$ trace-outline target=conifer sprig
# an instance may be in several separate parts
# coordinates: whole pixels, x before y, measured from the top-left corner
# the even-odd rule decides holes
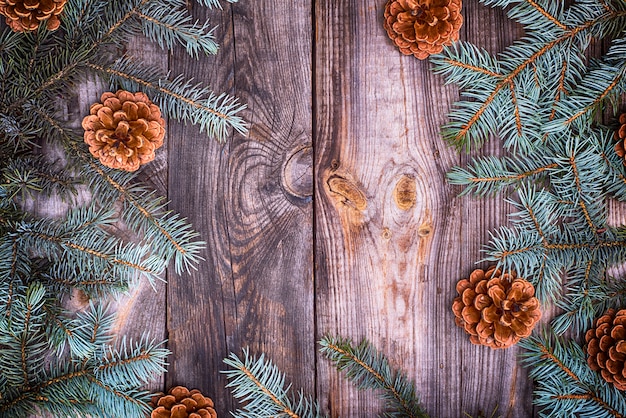
[[[168,7],[162,3],[153,2],[148,4],[142,10],[137,12],[137,16],[142,20],[143,28],[143,33],[150,39],[158,43],[160,47],[166,50],[170,50],[177,44],[183,44],[189,55],[197,58],[199,52],[206,54],[216,54],[218,50],[218,45],[213,34],[214,28],[212,28],[208,22],[201,24],[194,22],[186,9],[182,8],[178,3],[175,8]]]
[[[232,414],[237,417],[260,417],[275,416],[295,418],[315,418],[322,417],[318,404],[301,392],[296,396],[292,393],[290,384],[285,386],[285,375],[270,361],[265,359],[264,354],[257,358],[250,356],[248,350],[243,349],[244,357],[242,361],[233,353],[224,361],[230,368],[224,372],[230,381],[227,386],[232,389],[233,396],[246,406]],[[385,356],[377,352],[371,344],[364,340],[355,348],[348,339],[327,336],[319,341],[321,352],[341,371],[345,371],[347,376],[358,388],[380,390],[385,401],[385,409],[380,415],[386,417],[405,417],[428,418],[416,397],[414,384],[408,380],[399,370],[392,370]]]
[[[510,7],[508,15],[521,23],[526,28],[526,38],[508,48],[496,58],[468,43],[460,42],[444,50],[443,54],[433,57],[434,70],[464,88],[462,95],[470,99],[457,104],[442,132],[444,138],[460,148],[480,147],[490,135],[499,135],[507,149],[529,152],[543,139],[542,126],[553,118],[552,112],[554,105],[558,104],[570,86],[576,85],[581,74],[585,72],[584,54],[592,37],[601,37],[620,34],[626,26],[626,9],[620,2],[612,2],[609,7],[599,2],[593,1],[576,2],[568,8],[559,3],[540,1],[514,1],[482,1],[502,7]],[[588,112],[593,106],[593,101],[589,103],[577,103],[576,111]],[[595,85],[594,91],[598,89],[603,90],[597,97],[603,98],[612,82],[607,85]],[[613,84],[621,80],[621,76],[613,79]]]
[[[78,417],[87,416],[102,417],[119,416],[141,418],[148,412],[149,393],[138,390],[156,374],[164,371],[165,359],[168,352],[158,344],[145,338],[138,342],[126,344],[123,340],[120,349],[110,346],[112,318],[103,309],[92,304],[90,309],[73,320],[69,319],[69,314],[58,311],[50,315],[50,302],[54,307],[54,299],[42,284],[35,282],[28,286],[14,285],[11,290],[11,304],[0,305],[0,391],[0,417],[15,418],[27,417],[45,411],[57,416]],[[50,349],[57,347],[56,361],[48,362]],[[9,290],[9,283],[3,282],[0,286],[3,295]],[[65,344],[70,348],[69,353],[59,348]]]
[[[212,8],[222,8],[222,6],[219,0],[196,0],[196,2],[207,7]],[[239,0],[225,0],[230,3],[234,3],[238,1]]]
[[[247,129],[245,123],[238,113],[245,109],[236,99],[226,94],[215,94],[200,84],[187,81],[180,75],[171,80],[157,70],[140,64],[128,57],[122,57],[109,66],[102,66],[94,64],[89,64],[90,68],[98,72],[104,77],[109,80],[111,85],[120,85],[127,90],[143,91],[150,96],[160,107],[164,114],[177,120],[197,124],[202,131],[206,130],[208,135],[222,141],[227,138],[229,129],[234,129],[243,135]]]
[[[382,416],[391,417],[428,418],[416,396],[414,384],[402,373],[392,369],[386,357],[380,353],[367,341],[363,340],[358,346],[354,346],[350,340],[346,339],[327,336],[320,341],[321,351],[339,370],[345,372],[345,376],[350,380],[360,389],[366,389],[381,390],[382,398],[385,402],[385,410]]]
[[[526,350],[522,355],[523,363],[530,369],[530,375],[537,383],[534,400],[535,404],[541,408],[540,417],[561,417],[566,418],[574,416],[601,418],[622,418],[626,416],[626,396],[612,385],[608,385],[599,375],[588,367],[582,347],[572,340],[563,340],[545,331],[542,335],[530,338],[521,343]]]
[[[232,394],[240,402],[245,404],[244,408],[234,412],[232,416],[245,418],[260,417],[269,417],[310,418],[321,417],[318,404],[300,392],[296,397],[291,390],[291,385],[285,386],[285,375],[270,361],[265,359],[264,354],[257,358],[250,356],[248,349],[243,349],[243,361],[233,353],[223,362],[231,368],[224,372],[229,380],[227,387],[232,388]]]
[[[218,51],[212,25],[194,21],[184,0],[68,0],[61,16],[61,28],[53,33],[43,28],[34,32],[13,33],[7,26],[0,27],[0,417],[20,418],[47,413],[57,417],[144,417],[149,411],[150,394],[140,389],[156,375],[163,373],[167,353],[162,344],[144,337],[135,343],[122,337],[120,345],[112,345],[111,330],[113,319],[99,299],[126,290],[135,278],[142,276],[153,282],[163,278],[163,272],[172,259],[177,273],[194,268],[201,259],[199,254],[204,245],[185,218],[167,209],[167,201],[140,182],[140,176],[106,168],[92,157],[83,142],[83,131],[74,128],[84,115],[75,115],[66,102],[86,75],[104,74],[114,91],[121,88],[145,91],[163,110],[164,115],[195,124],[221,141],[234,131],[245,132],[245,125],[238,113],[244,108],[233,97],[216,93],[181,76],[172,79],[144,63],[126,58],[118,61],[118,55],[128,42],[143,34],[166,50],[181,44],[193,57]],[[65,200],[69,209],[54,220],[26,210],[31,201],[49,196]],[[78,289],[90,296],[90,307],[80,314],[64,310],[62,299]],[[46,149],[65,154],[55,159],[44,153]],[[219,6],[218,0],[206,0],[200,4],[209,7]],[[76,207],[80,200],[89,204]]]
[[[187,221],[176,213],[166,210],[166,202],[154,192],[137,182],[137,174],[125,172],[108,168],[95,161],[85,148],[79,135],[71,129],[67,129],[42,109],[35,109],[41,117],[42,129],[63,144],[68,153],[86,178],[90,179],[88,184],[95,199],[102,205],[112,202],[121,201],[123,206],[120,216],[150,247],[152,252],[168,262],[173,258],[176,272],[189,271],[200,258],[199,253],[204,247],[205,242],[198,240],[198,235]]]
[[[453,45],[433,60],[436,70],[461,87],[464,96],[472,100],[460,102],[451,113],[451,122],[444,127],[444,136],[459,147],[471,148],[482,144],[492,135],[499,136],[509,154],[504,157],[481,157],[467,167],[454,167],[447,176],[451,183],[465,186],[464,194],[503,194],[514,209],[509,224],[494,231],[485,247],[486,259],[506,270],[513,270],[532,282],[542,303],[556,305],[561,311],[551,322],[551,332],[561,335],[568,331],[581,333],[609,308],[624,308],[624,280],[609,276],[609,268],[623,264],[626,259],[626,236],[623,225],[613,226],[608,221],[606,199],[626,200],[626,168],[615,150],[614,131],[596,122],[611,105],[615,112],[625,90],[626,52],[626,3],[610,1],[583,0],[566,3],[541,0],[484,0],[485,4],[508,8],[508,16],[524,25],[526,36],[495,57],[466,42]],[[525,363],[530,367],[537,386],[535,401],[542,409],[541,416],[623,416],[625,403],[622,395],[587,367],[581,348],[574,342],[543,335],[523,343],[528,350]],[[601,58],[588,60],[585,56],[593,38],[611,40],[611,47]]]

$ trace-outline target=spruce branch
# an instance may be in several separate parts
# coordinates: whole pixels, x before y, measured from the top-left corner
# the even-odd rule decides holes
[[[44,356],[47,346],[42,330],[43,326],[44,314],[42,308],[45,302],[45,289],[40,284],[34,284],[27,289],[23,297],[17,298],[11,304],[10,316],[6,315],[0,319],[0,344],[2,348],[0,356],[0,371],[9,385],[27,387],[31,385],[43,371],[44,361]]]
[[[180,43],[193,55],[217,51],[212,26],[192,20],[184,0],[67,0],[60,30],[16,34],[6,27],[0,30],[0,219],[0,417],[20,418],[48,413],[54,416],[79,417],[144,417],[149,411],[150,394],[141,389],[154,375],[163,373],[167,351],[162,344],[144,337],[136,343],[122,338],[120,345],[112,346],[112,317],[97,299],[124,291],[137,275],[159,280],[168,262],[173,258],[177,272],[195,267],[204,244],[183,217],[167,209],[167,201],[139,182],[136,175],[107,169],[93,159],[82,142],[82,133],[75,130],[67,120],[67,97],[84,75],[115,69],[119,73],[106,75],[117,88],[126,86],[131,90],[144,90],[163,104],[165,115],[198,124],[211,135],[225,140],[231,130],[246,131],[243,121],[236,113],[243,108],[233,97],[214,93],[179,76],[173,79],[150,69],[133,73],[121,73],[141,64],[127,60],[128,66],[118,68],[115,56],[132,39],[142,33],[168,50]],[[73,207],[58,219],[46,219],[24,210],[28,201],[47,195],[62,197]],[[78,287],[93,299],[89,309],[81,313],[70,313],[63,308],[60,299]],[[66,151],[60,161],[51,161],[42,155],[42,143]],[[79,184],[83,193],[91,193],[89,205],[76,208],[72,198]],[[119,219],[128,229],[123,239],[117,236]],[[216,0],[203,0],[207,8],[220,5]],[[142,79],[147,74],[156,77]]]
[[[327,336],[320,341],[321,351],[336,366],[339,371],[345,371],[347,377],[360,389],[371,389],[382,390],[382,396],[386,404],[386,410],[383,416],[392,417],[428,417],[416,396],[414,384],[407,379],[405,375],[398,371],[392,371],[388,361],[385,356],[379,353],[364,339],[356,348],[348,339]]]
[[[475,159],[472,164],[466,168],[454,167],[447,175],[448,180],[451,184],[467,186],[460,195],[472,193],[483,196],[490,194],[495,194],[504,190],[509,186],[523,184],[527,180],[534,180],[539,181],[540,177],[545,177],[550,171],[558,167],[557,163],[549,161],[540,154],[524,160],[518,160],[508,157],[500,158],[493,156],[489,156],[479,159]]]
[[[184,45],[187,53],[197,59],[199,51],[205,54],[217,54],[218,48],[214,34],[214,28],[210,28],[209,21],[201,25],[197,22],[193,22],[192,18],[184,4],[172,5],[167,2],[154,2],[148,4],[136,13],[142,21],[144,34],[150,39],[158,44],[161,48],[169,50],[177,44]]]
[[[153,375],[163,372],[167,351],[145,337],[137,343],[122,343],[120,348],[115,348],[110,345],[113,320],[101,306],[91,305],[90,309],[73,320],[61,319],[65,329],[63,333],[71,348],[68,353],[57,351],[57,361],[44,362],[51,347],[55,345],[49,332],[50,322],[66,314],[59,311],[59,307],[48,305],[53,299],[47,294],[44,286],[37,282],[27,287],[14,288],[12,293],[11,316],[0,315],[0,373],[5,383],[0,382],[0,417],[22,418],[45,410],[57,416],[79,417],[87,415],[97,417],[123,416],[141,418],[148,412],[149,393],[138,389],[150,380]]]
[[[592,123],[594,116],[603,110],[603,105],[607,102],[615,103],[619,97],[626,89],[624,78],[626,74],[626,38],[613,40],[611,47],[602,60],[594,61],[589,70],[582,78],[577,86],[555,109],[556,119],[545,127],[546,132],[559,131],[563,130],[563,125],[568,129],[575,129],[575,132],[585,132]]]
[[[196,2],[206,7],[213,8],[217,8],[221,9],[222,7],[221,2],[218,0],[196,0]],[[239,0],[226,0],[226,2],[231,3],[235,3]]]
[[[51,292],[60,295],[69,295],[73,289],[78,289],[84,292],[88,297],[97,299],[111,295],[116,296],[128,290],[131,281],[131,277],[116,276],[114,269],[108,269],[97,272],[80,270],[73,266],[68,265],[64,263],[56,263],[50,267],[49,271],[41,275],[42,281]]]
[[[95,369],[93,377],[104,384],[119,388],[129,388],[138,387],[150,380],[151,376],[156,372],[165,372],[165,364],[163,360],[170,351],[162,347],[165,342],[158,343],[154,340],[149,340],[145,335],[142,340],[134,343],[123,337],[119,348],[108,347],[99,354],[99,364]]]
[[[217,95],[201,84],[194,84],[180,76],[170,80],[156,69],[137,62],[128,57],[123,57],[110,66],[103,66],[89,63],[89,67],[96,71],[109,80],[112,85],[119,85],[128,90],[142,91],[151,96],[161,109],[164,114],[174,119],[199,125],[201,132],[206,130],[208,136],[213,137],[220,141],[224,141],[227,137],[231,128],[242,134],[248,130],[242,118],[236,114],[246,108],[234,98],[225,94]]]
[[[605,382],[598,374],[589,369],[582,347],[573,341],[565,341],[545,331],[542,335],[530,338],[521,342],[526,351],[522,354],[523,364],[529,368],[529,375],[536,381],[535,398],[535,404],[541,408],[539,416],[552,417],[569,417],[573,416],[604,417],[626,417],[626,398],[623,393]]]
[[[92,224],[87,227],[83,227],[83,223],[89,212],[78,212],[84,216],[76,218],[68,217],[65,222],[61,223],[48,220],[42,220],[34,222],[23,222],[15,226],[15,234],[19,236],[18,245],[22,245],[27,249],[38,252],[55,261],[65,260],[77,263],[86,269],[105,270],[112,269],[115,273],[126,277],[131,276],[136,272],[147,278],[152,282],[159,278],[165,267],[164,261],[160,258],[150,254],[146,246],[140,246],[130,243],[125,244],[119,239],[108,234],[96,224]],[[103,219],[104,224],[110,220]]]
[[[85,156],[84,158],[86,165],[83,170],[87,173],[92,172],[98,175],[91,178],[101,181],[92,181],[91,185],[95,196],[117,194],[117,199],[122,199],[125,210],[121,216],[131,227],[143,234],[143,238],[151,247],[153,252],[168,261],[174,257],[176,273],[195,268],[195,263],[202,258],[198,254],[205,246],[205,242],[197,240],[198,235],[186,221],[174,212],[165,210],[166,203],[162,198],[140,185],[130,183],[134,176],[104,167]]]
[[[590,327],[594,319],[602,315],[610,308],[621,309],[626,301],[626,284],[621,280],[607,275],[605,263],[598,260],[598,255],[586,263],[574,267],[567,272],[568,280],[565,287],[563,298],[557,302],[557,306],[561,308],[564,312],[553,319],[550,324],[553,330],[557,335],[561,335],[571,328],[582,331]]]
[[[45,196],[55,195],[65,200],[67,200],[76,194],[76,186],[78,183],[75,178],[65,173],[54,168],[53,165],[40,156],[27,156],[22,158],[18,158],[11,160],[1,169],[0,174],[4,189],[7,193],[6,199],[11,199],[20,194],[22,201],[27,197],[36,197],[41,193]]]
[[[103,15],[106,19],[103,26],[98,31],[99,36],[93,41],[92,48],[96,47],[107,42],[116,42],[122,44],[129,41],[133,35],[136,35],[140,29],[136,16],[145,5],[156,0],[130,0],[132,1],[114,2],[108,2],[107,7]]]
[[[200,258],[199,253],[205,246],[205,242],[197,240],[198,235],[185,220],[172,211],[164,210],[165,202],[153,192],[138,184],[133,184],[136,175],[105,167],[94,160],[84,147],[80,138],[76,133],[65,128],[42,108],[35,108],[42,120],[47,126],[42,128],[62,142],[72,159],[82,163],[80,167],[84,177],[91,179],[89,184],[95,197],[103,203],[108,202],[122,201],[124,208],[121,214],[123,220],[137,231],[151,247],[153,253],[164,259],[166,263],[174,257],[176,272],[189,271]]]
[[[230,367],[225,373],[229,381],[227,387],[232,389],[233,396],[241,402],[246,404],[243,409],[239,409],[233,413],[234,417],[250,418],[255,417],[283,417],[298,418],[321,417],[318,404],[300,392],[297,397],[291,392],[290,385],[285,386],[285,375],[270,361],[265,359],[263,354],[258,358],[250,357],[248,349],[243,349],[243,360],[241,360],[233,353],[223,362]]]
[[[528,30],[527,36],[523,41],[508,48],[500,57],[500,68],[493,64],[493,58],[488,57],[486,53],[463,43],[457,43],[445,49],[443,53],[432,58],[435,72],[445,74],[449,80],[464,86],[472,86],[472,81],[479,83],[461,93],[473,100],[458,103],[454,112],[450,114],[451,121],[443,127],[443,138],[460,147],[479,147],[490,134],[499,134],[507,148],[525,151],[533,149],[541,138],[539,124],[541,118],[549,119],[537,105],[537,98],[541,96],[541,84],[537,84],[536,80],[558,80],[578,73],[578,66],[568,65],[564,68],[564,57],[582,56],[591,35],[597,36],[623,28],[625,24],[626,11],[599,7],[575,5],[562,12],[555,10],[556,17],[537,6],[537,2],[497,2],[498,7],[511,3],[513,7],[508,15],[518,17]],[[547,30],[539,23],[548,21],[556,26],[553,30]],[[526,122],[520,131],[518,123],[522,119]],[[478,62],[490,64],[478,66]],[[516,117],[517,112],[521,114],[520,118]]]

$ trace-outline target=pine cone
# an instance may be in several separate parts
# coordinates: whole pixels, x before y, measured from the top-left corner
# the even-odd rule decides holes
[[[459,39],[459,30],[463,22],[463,18],[461,14],[462,0],[389,0],[386,5],[384,13],[384,27],[388,35],[405,55],[413,55],[417,58],[424,59],[431,55],[442,51],[444,45],[448,45]]]
[[[620,125],[619,129],[615,131],[615,138],[617,141],[614,148],[616,153],[622,159],[622,163],[626,166],[626,147],[624,141],[626,138],[626,113],[622,113],[619,118]]]
[[[7,25],[13,30],[17,32],[37,30],[42,21],[46,21],[47,30],[56,30],[60,25],[60,20],[58,16],[62,13],[64,7],[67,0],[0,0],[0,14],[5,15]]]
[[[599,371],[604,379],[608,382],[614,384],[617,389],[622,390],[626,390],[626,369],[624,366],[626,359],[626,309],[619,310],[609,309],[606,313],[597,319],[594,327],[588,330],[585,335],[586,345],[586,350],[588,355],[587,362],[591,369],[595,371]]]
[[[89,149],[92,155],[100,160],[103,165],[112,168],[135,172],[141,165],[152,161],[155,157],[155,150],[162,146],[165,133],[165,122],[158,107],[151,102],[145,94],[140,92],[135,93],[119,90],[115,93],[107,92],[101,96],[102,103],[94,103],[90,109],[90,115],[85,117],[81,123],[84,130],[84,141],[89,145]]]
[[[217,418],[217,414],[215,410],[213,401],[209,398],[204,396],[196,389],[190,391],[185,387],[181,386],[177,386],[169,390],[168,395],[161,396],[154,400],[154,409],[151,414],[151,418]]]
[[[528,337],[541,315],[538,299],[534,295],[534,286],[529,282],[521,278],[516,278],[515,273],[510,274],[503,274],[493,266],[486,272],[478,268],[472,272],[469,279],[464,279],[458,282],[456,288],[459,295],[454,301],[452,307],[455,317],[456,324],[470,334],[470,341],[475,344],[485,345],[495,349],[500,348],[506,348],[516,343],[522,338]]]

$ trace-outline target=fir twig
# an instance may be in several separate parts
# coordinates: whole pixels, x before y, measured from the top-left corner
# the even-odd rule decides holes
[[[167,350],[144,338],[136,343],[127,344],[123,342],[120,350],[110,346],[112,319],[104,310],[92,304],[90,310],[71,321],[60,319],[63,313],[55,312],[50,317],[50,308],[46,306],[46,301],[51,299],[42,284],[34,283],[27,287],[14,288],[12,293],[11,316],[0,315],[0,375],[5,383],[0,385],[0,417],[24,418],[43,410],[51,413],[55,416],[80,417],[86,416],[103,417],[117,416],[141,418],[148,412],[149,394],[137,389],[150,380],[154,374],[163,372]],[[47,337],[50,329],[46,323],[55,318],[60,320],[48,325],[54,327],[63,322],[63,332],[56,333],[55,344],[69,343],[71,351],[52,363],[45,362],[49,348]],[[132,345],[132,350],[127,349],[127,345]]]
[[[88,64],[88,66],[110,80],[111,84],[120,85],[126,89],[143,91],[152,97],[166,115],[181,121],[189,121],[200,126],[201,131],[206,130],[208,136],[224,141],[228,136],[230,127],[243,135],[248,131],[242,118],[236,114],[246,108],[234,98],[225,94],[216,95],[208,89],[200,84],[193,84],[179,76],[170,80],[145,64],[138,63],[124,56],[108,67],[96,64]]]
[[[584,353],[581,347],[573,341],[566,342],[545,332],[542,336],[533,337],[521,343],[528,350],[522,355],[524,364],[530,368],[530,376],[538,383],[535,392],[535,402],[541,409],[540,416],[551,417],[567,417],[578,416],[623,418],[626,414],[626,398],[623,393],[605,382],[598,374],[589,369],[586,362]]]
[[[543,80],[555,80],[562,85],[562,71],[576,76],[580,65],[569,65],[563,71],[563,63],[566,58],[581,55],[588,44],[587,38],[593,33],[617,31],[616,27],[623,28],[626,11],[615,9],[595,11],[591,6],[583,10],[583,5],[571,6],[569,12],[554,10],[555,15],[547,19],[550,23],[558,22],[556,30],[548,30],[541,23],[546,21],[544,11],[534,2],[503,1],[495,3],[501,6],[508,4],[514,5],[509,14],[519,19],[530,31],[525,43],[511,46],[502,55],[503,61],[498,67],[484,53],[462,41],[446,49],[442,55],[432,57],[436,72],[446,74],[450,81],[473,87],[471,96],[478,101],[465,101],[458,104],[458,109],[450,115],[451,120],[442,130],[443,138],[460,147],[480,146],[490,134],[500,134],[506,147],[524,151],[534,148],[541,135],[536,134],[540,130],[537,119],[533,114],[542,112],[531,99],[541,95],[541,86],[536,85],[532,72],[541,71]],[[525,121],[522,132],[518,128],[520,106],[524,108],[522,117]],[[572,49],[566,56],[560,54],[564,48]],[[503,65],[507,71],[500,72]],[[553,74],[555,68],[560,70]]]
[[[265,359],[263,354],[258,359],[250,356],[248,350],[244,348],[243,352],[244,356],[242,361],[233,353],[223,362],[231,368],[224,372],[229,380],[227,387],[232,388],[232,395],[241,402],[246,403],[243,409],[238,409],[232,416],[244,418],[263,417],[315,418],[321,417],[317,403],[306,397],[300,392],[296,398],[290,390],[290,385],[285,386],[285,376],[272,362]]]
[[[321,351],[334,363],[338,370],[345,371],[346,377],[352,381],[361,389],[373,389],[382,390],[382,397],[386,403],[386,408],[384,416],[393,417],[427,418],[428,416],[423,410],[415,393],[414,384],[407,379],[405,375],[398,371],[392,371],[388,361],[385,356],[379,353],[364,339],[357,347],[354,347],[349,339],[337,338],[327,336],[320,341]]]

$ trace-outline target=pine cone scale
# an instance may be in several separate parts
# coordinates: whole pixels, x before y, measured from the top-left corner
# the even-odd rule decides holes
[[[599,343],[600,350],[604,352],[608,351],[609,347],[610,347],[614,344],[614,340],[608,335],[604,335],[600,338]]]
[[[462,300],[463,304],[467,305],[471,305],[476,297],[477,296],[476,291],[475,293],[473,289],[467,288],[469,289],[465,289],[462,295]]]
[[[609,347],[608,356],[610,360],[618,362],[620,361],[623,363],[625,359],[626,361],[626,356],[622,353],[618,352],[615,346]]]
[[[482,314],[482,318],[485,322],[489,323],[493,323],[499,320],[499,316],[500,316],[498,312],[499,308],[492,304],[489,304],[491,305],[484,308],[483,307]]]
[[[482,311],[491,305],[491,301],[488,295],[482,294],[477,294],[473,302],[473,305],[477,310]]]
[[[462,317],[465,322],[471,323],[475,323],[479,321],[482,313],[472,306],[467,306],[463,309],[462,313]]]
[[[622,340],[626,339],[626,328],[622,325],[617,325],[612,328],[610,335],[611,337],[612,338],[616,340]]]
[[[456,289],[457,293],[459,294],[463,294],[464,290],[469,288],[473,288],[475,287],[469,280],[465,279],[457,282]]]
[[[494,325],[495,330],[494,335],[495,340],[504,346],[508,346],[512,345],[516,342],[514,336],[513,332],[510,327],[502,324],[498,322],[495,322]]]
[[[165,395],[158,400],[158,406],[161,406],[167,409],[171,409],[174,404],[175,406],[176,402],[176,398],[172,395]]]
[[[4,16],[7,24],[12,30],[19,32],[36,30],[42,22],[46,21],[46,27],[50,30],[56,30],[60,25],[60,20],[58,16],[62,13],[67,0],[0,0],[0,14]]]

